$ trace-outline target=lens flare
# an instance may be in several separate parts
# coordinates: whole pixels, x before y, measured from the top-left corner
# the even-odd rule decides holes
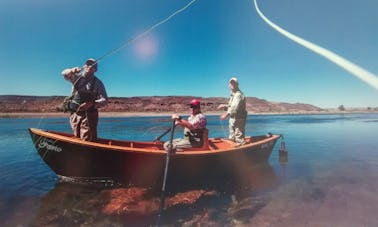
[[[134,53],[136,54],[137,58],[143,61],[150,61],[156,56],[158,49],[156,38],[155,38],[151,36],[145,36],[134,43]]]

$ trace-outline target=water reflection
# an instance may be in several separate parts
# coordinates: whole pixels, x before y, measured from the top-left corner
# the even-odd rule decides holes
[[[287,178],[287,171],[288,157],[288,153],[286,152],[281,152],[280,150],[279,157],[279,162],[281,170],[280,172],[280,176],[281,180],[286,180]]]
[[[31,225],[36,226],[110,226],[122,226],[126,224],[132,226],[142,226],[155,225],[160,203],[159,194],[155,191],[147,188],[125,187],[110,187],[102,185],[88,185],[58,182],[55,187],[42,198],[40,207]],[[242,220],[253,215],[267,203],[268,198],[264,192],[271,190],[278,184],[278,178],[269,163],[251,165],[244,169],[244,177],[236,180],[228,179],[224,186],[219,188],[210,186],[194,188],[190,186],[187,190],[176,191],[168,190],[165,200],[165,209],[162,215],[161,225],[181,225],[185,224],[193,225],[202,223],[223,225],[235,220]]]

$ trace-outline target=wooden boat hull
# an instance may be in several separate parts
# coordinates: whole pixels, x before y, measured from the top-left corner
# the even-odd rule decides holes
[[[72,180],[112,180],[138,186],[155,186],[161,184],[165,167],[166,155],[161,143],[151,142],[119,141],[103,139],[93,142],[84,141],[76,138],[70,134],[34,129],[28,129],[38,153],[47,165],[60,177]],[[168,176],[169,182],[173,183],[184,182],[195,182],[199,184],[213,182],[224,183],[224,179],[242,179],[245,174],[245,167],[261,162],[267,161],[276,142],[281,137],[278,135],[250,137],[251,142],[238,148],[227,144],[227,139],[215,138],[209,139],[211,146],[210,150],[201,151],[197,150],[181,152],[176,152],[171,155]]]

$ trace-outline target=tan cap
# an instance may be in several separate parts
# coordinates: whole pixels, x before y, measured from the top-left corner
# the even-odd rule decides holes
[[[90,66],[96,69],[97,69],[97,63],[96,59],[90,58],[86,60],[85,65]]]
[[[238,79],[235,77],[233,77],[229,79],[229,82],[233,81],[238,84]]]

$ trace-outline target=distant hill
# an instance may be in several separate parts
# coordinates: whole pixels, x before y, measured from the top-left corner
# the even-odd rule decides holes
[[[187,104],[194,98],[200,99],[203,112],[217,111],[217,106],[223,103],[227,103],[228,98],[218,97],[205,97],[207,98],[188,96],[144,96],[142,97],[111,97],[108,106],[102,109],[103,112],[155,112],[159,113],[170,112],[187,112],[188,108]],[[65,97],[63,96],[29,96],[7,95],[0,95],[0,113],[25,112],[61,112],[61,105]],[[253,97],[247,97],[247,109],[249,113],[304,112],[311,112],[322,111],[321,108],[309,104],[295,103],[271,102]]]

